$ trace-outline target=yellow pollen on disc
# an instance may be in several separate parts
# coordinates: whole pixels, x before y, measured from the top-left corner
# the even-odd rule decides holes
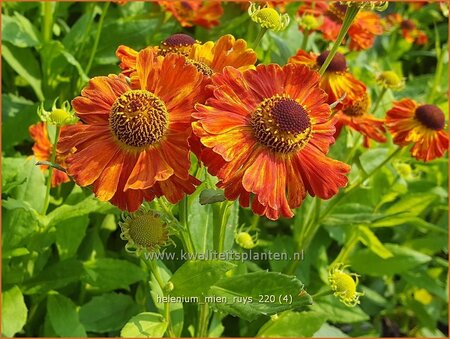
[[[187,63],[192,65],[196,67],[199,72],[206,76],[212,76],[214,72],[209,66],[202,62],[196,61],[192,59],[187,58],[186,61]]]
[[[130,90],[118,97],[112,106],[109,119],[110,129],[119,142],[132,148],[145,148],[159,142],[164,135],[168,127],[168,113],[165,105],[162,100],[149,91],[143,90]]]
[[[283,154],[287,154],[295,152],[301,149],[309,142],[312,132],[310,117],[306,109],[294,100],[285,96],[276,95],[262,101],[252,115],[251,122],[255,136],[259,143],[266,146],[274,152]]]

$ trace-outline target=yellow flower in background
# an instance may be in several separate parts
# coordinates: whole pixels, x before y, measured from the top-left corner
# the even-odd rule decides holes
[[[400,78],[394,71],[384,71],[377,76],[376,80],[379,85],[385,88],[388,88],[394,90],[399,90],[403,88],[404,88],[405,83],[404,79]]]
[[[255,235],[253,236],[247,232],[243,231],[239,231],[235,236],[235,240],[237,244],[241,247],[245,249],[251,249],[257,246],[257,241],[258,243],[257,236]]]
[[[267,7],[262,8],[255,3],[251,3],[250,7],[248,8],[248,12],[252,20],[260,25],[263,29],[269,29],[275,31],[281,31],[285,29],[289,25],[290,19],[288,14],[282,14],[278,13],[275,9]]]
[[[341,264],[337,264],[331,268],[329,272],[329,276],[328,280],[331,288],[337,298],[348,307],[353,307],[360,303],[359,297],[365,294],[356,290],[358,283],[358,275],[353,273],[347,273],[343,270],[348,266]]]
[[[425,289],[421,288],[414,291],[413,295],[415,300],[425,305],[427,305],[431,303],[433,299],[432,295]]]

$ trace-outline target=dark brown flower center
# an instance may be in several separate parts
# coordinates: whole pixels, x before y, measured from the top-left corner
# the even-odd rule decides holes
[[[281,153],[285,154],[297,151],[305,146],[308,142],[311,136],[311,123],[309,115],[306,109],[294,100],[287,97],[276,95],[261,102],[253,114],[251,122],[256,139],[262,144],[277,153]]]
[[[428,128],[438,131],[443,129],[445,125],[445,116],[441,109],[434,105],[421,105],[416,109],[415,114],[416,119]]]
[[[179,33],[180,34],[173,34],[163,41],[163,44],[174,47],[175,46],[184,46],[193,45],[196,41],[195,39],[188,35]]]
[[[160,50],[159,54],[164,56],[170,53],[176,53],[181,54],[185,56],[188,56],[190,52],[192,47],[196,42],[196,40],[190,36],[185,34],[173,34],[161,43]]]
[[[160,141],[166,132],[168,125],[168,113],[165,105],[160,99],[150,92],[145,90],[131,90],[126,92],[116,99],[112,107],[109,119],[110,127],[113,133],[118,140],[127,146],[138,148],[144,148],[154,144]]]
[[[327,72],[331,71],[332,72],[341,72],[345,71],[347,67],[346,60],[343,54],[340,53],[336,53],[326,70]],[[326,51],[322,53],[317,57],[316,61],[319,66],[322,66],[329,54],[329,51]]]
[[[407,20],[403,20],[400,25],[401,27],[402,28],[408,30],[412,30],[416,28],[416,26],[413,21],[412,21],[408,19]]]

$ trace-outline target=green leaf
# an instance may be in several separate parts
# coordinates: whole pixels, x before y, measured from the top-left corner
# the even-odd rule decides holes
[[[224,195],[224,191],[222,190],[208,189],[204,189],[201,193],[199,199],[200,204],[203,205],[210,204],[218,202],[222,202],[226,200],[225,196]]]
[[[205,253],[209,250],[213,250],[213,227],[211,227],[213,218],[212,213],[212,205],[208,205],[202,206],[197,199],[194,198],[189,208],[189,213],[188,217],[189,225],[189,229],[195,249],[197,253]]]
[[[102,213],[107,213],[114,209],[109,203],[103,202],[97,199],[92,195],[90,195],[79,202],[73,205],[65,204],[55,209],[47,215],[49,228],[51,226],[55,226],[69,219],[86,215],[93,212]]]
[[[87,331],[99,333],[103,333],[117,330],[122,328],[132,316],[138,313],[138,307],[131,297],[127,295],[114,293],[109,293],[94,298],[80,308],[80,320]]]
[[[28,241],[33,234],[39,231],[39,218],[37,212],[28,204],[22,201],[9,198],[7,201],[2,201],[2,204],[5,209],[3,215],[2,226],[2,249],[4,252],[13,250],[18,247],[28,247]]]
[[[16,12],[15,12],[13,17],[6,15],[2,15],[2,40],[9,42],[18,47],[31,47],[36,46],[40,44],[39,35],[34,27],[27,18]]]
[[[27,202],[38,212],[42,211],[45,196],[46,192],[46,188],[44,174],[38,166],[35,166],[36,159],[34,158],[27,159],[23,164],[17,171],[21,173],[17,176],[26,177],[26,181],[21,185],[16,186],[15,188],[11,190],[11,196],[17,200]]]
[[[360,226],[358,227],[359,233],[359,239],[374,253],[380,257],[384,259],[388,258],[393,256],[393,254],[385,247],[371,230],[366,226]]]
[[[371,172],[373,170],[383,162],[389,154],[389,150],[385,148],[372,148],[374,149],[369,149],[363,153],[362,154],[359,159],[364,171],[367,173]]]
[[[10,93],[2,95],[2,146],[4,151],[10,153],[14,153],[14,147],[25,140],[30,140],[29,129],[28,131],[29,126],[39,121],[38,115],[36,114],[38,105],[37,104],[22,97]],[[2,165],[3,171],[10,166],[3,162]],[[8,189],[3,188],[3,192],[6,194]],[[4,186],[4,179],[2,175],[2,183]],[[15,170],[21,167],[14,167]]]
[[[330,295],[314,301],[314,304],[309,308],[324,315],[328,321],[335,323],[353,323],[365,321],[369,319],[369,316],[363,312],[359,306],[349,307],[340,302],[334,295]]]
[[[216,282],[209,290],[207,294],[216,298],[217,302],[211,302],[212,306],[223,312],[238,316],[246,320],[252,321],[261,314],[269,315],[311,304],[313,299],[303,290],[303,284],[293,276],[290,276],[275,272],[260,271],[252,273],[240,275],[222,279]]]
[[[428,194],[424,193],[416,194],[411,193],[413,194],[409,194],[393,205],[386,210],[385,213],[388,214],[404,213],[411,216],[418,216],[428,208],[438,197],[434,194]]]
[[[167,328],[168,324],[164,319],[162,315],[155,313],[149,312],[145,312],[139,314],[128,321],[128,322],[123,328],[120,335],[125,338],[161,338],[164,334]]]
[[[81,276],[83,272],[83,268],[82,263],[74,259],[57,262],[57,263],[47,267],[36,276],[29,280],[24,285],[24,294],[30,294],[45,293],[51,290],[56,290],[75,282],[79,282]]]
[[[202,297],[209,288],[212,285],[221,278],[226,274],[224,273],[237,266],[229,262],[214,260],[198,260],[194,261],[187,261],[176,271],[170,280],[174,287],[170,294],[171,296]]]
[[[2,55],[13,70],[29,83],[33,89],[39,101],[44,101],[44,96],[42,90],[41,73],[39,64],[31,50],[27,48],[19,48],[14,46],[7,42],[2,43]]]
[[[311,311],[299,313],[288,311],[274,317],[261,327],[256,337],[295,337],[299,338],[304,337],[312,337],[321,327],[325,320],[325,316],[317,312]]]
[[[431,257],[428,256],[408,248],[393,244],[385,244],[385,247],[394,255],[391,257],[383,259],[368,249],[359,250],[354,252],[350,258],[350,264],[353,270],[359,273],[374,276],[392,275],[406,272],[418,266],[430,261]]]
[[[56,225],[56,243],[60,259],[62,260],[70,258],[75,255],[78,248],[83,240],[87,227],[89,223],[89,219],[87,215],[67,219],[57,224]]]
[[[2,336],[13,337],[16,333],[20,332],[25,324],[27,319],[27,315],[28,311],[21,291],[18,286],[14,286],[14,287],[2,293]]]
[[[91,285],[96,291],[110,291],[121,288],[129,290],[130,285],[139,281],[147,279],[147,275],[141,268],[130,262],[125,260],[105,258],[99,258],[95,260],[83,263],[86,273],[82,278],[82,281]]]
[[[313,338],[342,338],[349,337],[349,336],[336,327],[332,326],[327,323],[323,323],[319,330],[318,331],[314,333]]]
[[[55,294],[48,295],[47,304],[47,314],[50,324],[57,335],[61,337],[86,337],[86,333],[80,322],[76,306],[72,301],[63,295]]]

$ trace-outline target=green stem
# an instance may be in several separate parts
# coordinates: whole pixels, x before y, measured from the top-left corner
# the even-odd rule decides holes
[[[387,91],[387,88],[383,87],[377,98],[377,100],[374,105],[372,112],[372,114],[375,114],[381,102],[383,97]]]
[[[220,211],[220,223],[219,240],[217,249],[218,253],[222,253],[224,250],[225,243],[226,227],[228,219],[228,217],[227,212],[230,205],[230,201],[224,201],[222,204]]]
[[[110,3],[110,1],[106,1],[100,18],[94,43],[88,63],[85,70],[85,73],[88,74],[92,66],[93,61],[96,53],[100,38],[103,26],[104,20],[106,16]]]
[[[184,240],[185,250],[189,253],[194,253],[195,249],[193,243],[189,228],[188,211],[189,210],[188,203],[188,198],[186,195],[182,200],[179,205],[180,221],[183,228],[182,235],[182,236]]]
[[[43,209],[41,214],[44,215],[46,214],[49,205],[50,197],[51,184],[52,180],[53,168],[52,166],[48,166],[48,175],[46,185],[46,193],[44,201]],[[50,160],[51,163],[55,163],[56,158],[57,146],[60,130],[60,126],[56,126],[55,132],[55,136],[54,141],[52,147],[52,151],[51,155]]]
[[[441,48],[437,46],[436,51],[438,59],[433,84],[427,96],[427,98],[426,102],[430,104],[434,103],[434,101],[437,89],[442,78],[442,76],[444,60],[445,53],[447,52],[447,49],[442,49],[441,51]]]
[[[43,16],[42,27],[42,37],[44,42],[48,42],[52,39],[53,17],[54,5],[55,7],[56,2],[49,1],[45,1],[41,3],[42,7]]]
[[[331,50],[326,59],[319,70],[319,74],[322,76],[331,62],[342,42],[351,25],[359,10],[358,6],[352,6],[347,8],[345,16],[340,31],[336,40],[333,45]]]
[[[302,50],[306,50],[309,38],[310,31],[309,30],[305,30],[303,33],[303,39],[302,44],[300,49]]]
[[[261,28],[253,44],[253,49],[255,50],[259,44],[262,39],[264,35],[267,31],[269,29],[265,28],[261,27]]]
[[[197,337],[200,338],[206,338],[208,334],[208,326],[210,314],[209,313],[209,307],[207,303],[205,303],[199,305],[199,319],[197,331]]]
[[[328,290],[325,290],[321,292],[319,292],[311,296],[313,299],[314,300],[320,297],[326,296],[334,293],[333,292],[331,289],[326,289]]]
[[[165,284],[161,276],[159,267],[156,261],[157,260],[146,260],[146,262],[151,272],[155,278],[164,296],[166,294],[164,291]],[[168,324],[167,330],[169,337],[175,338],[175,334],[173,330],[170,314],[170,304],[166,302],[165,304],[164,302],[164,317]]]

